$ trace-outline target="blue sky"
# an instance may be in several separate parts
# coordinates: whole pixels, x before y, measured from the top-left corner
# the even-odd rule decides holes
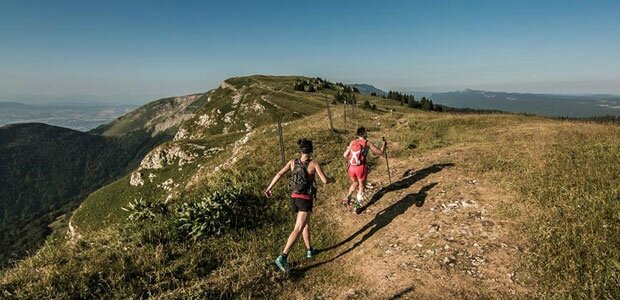
[[[513,91],[571,93],[620,93],[620,1],[245,1],[54,1],[0,0],[0,95],[28,94],[53,96],[87,94],[115,100],[126,99],[139,103],[159,97],[205,91],[215,87],[226,77],[253,74],[294,74],[325,77],[333,81],[370,83],[385,89],[433,91],[456,90],[465,88]]]

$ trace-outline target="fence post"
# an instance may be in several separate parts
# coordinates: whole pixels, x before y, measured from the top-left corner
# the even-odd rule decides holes
[[[328,96],[324,96],[326,104],[328,115],[330,128],[332,132],[335,132],[333,125],[332,118],[331,110],[329,104],[327,97]]]
[[[358,127],[358,119],[356,115],[356,101],[352,101],[352,119],[353,119],[355,123],[355,127],[354,129],[355,131]]]
[[[347,101],[345,98],[344,103],[343,109],[344,125],[343,123],[344,132],[346,132],[347,126],[347,120],[346,116],[347,106]]]
[[[278,126],[278,130],[280,147],[282,163],[282,166],[284,166],[286,162],[285,161],[285,152],[284,148],[283,139],[282,128],[281,119],[279,119],[277,124]]]

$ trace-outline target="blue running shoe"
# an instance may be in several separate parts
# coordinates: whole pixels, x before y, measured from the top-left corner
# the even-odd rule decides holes
[[[275,263],[279,269],[285,272],[288,272],[289,270],[287,259],[281,255],[276,258]]]
[[[311,248],[306,251],[306,258],[311,258],[316,254],[316,250],[315,249],[311,247]]]

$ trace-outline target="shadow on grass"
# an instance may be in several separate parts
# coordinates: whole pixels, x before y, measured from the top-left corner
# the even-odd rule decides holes
[[[290,275],[292,280],[297,280],[303,278],[306,272],[312,269],[333,261],[342,256],[352,251],[375,234],[375,233],[388,225],[397,217],[403,214],[413,205],[419,207],[423,206],[428,191],[434,187],[438,183],[432,183],[425,186],[417,193],[413,194],[409,194],[397,202],[377,213],[373,219],[349,237],[339,243],[324,249],[319,249],[317,253],[325,252],[326,251],[337,248],[351,241],[366,231],[369,230],[360,240],[347,249],[335,256],[327,260],[297,269],[292,270]]]

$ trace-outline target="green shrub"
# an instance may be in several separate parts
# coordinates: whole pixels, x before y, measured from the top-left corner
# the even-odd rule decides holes
[[[163,214],[167,213],[167,206],[162,203],[154,203],[141,198],[139,199],[135,199],[134,202],[130,202],[127,208],[123,208],[121,209],[130,213],[128,217],[129,221],[133,221],[154,220],[158,214]]]
[[[253,227],[261,223],[258,197],[250,193],[246,192],[240,187],[230,185],[226,185],[212,192],[207,192],[199,201],[182,203],[176,210],[176,219],[179,229],[188,236],[195,240],[204,235],[220,235],[230,229]]]

